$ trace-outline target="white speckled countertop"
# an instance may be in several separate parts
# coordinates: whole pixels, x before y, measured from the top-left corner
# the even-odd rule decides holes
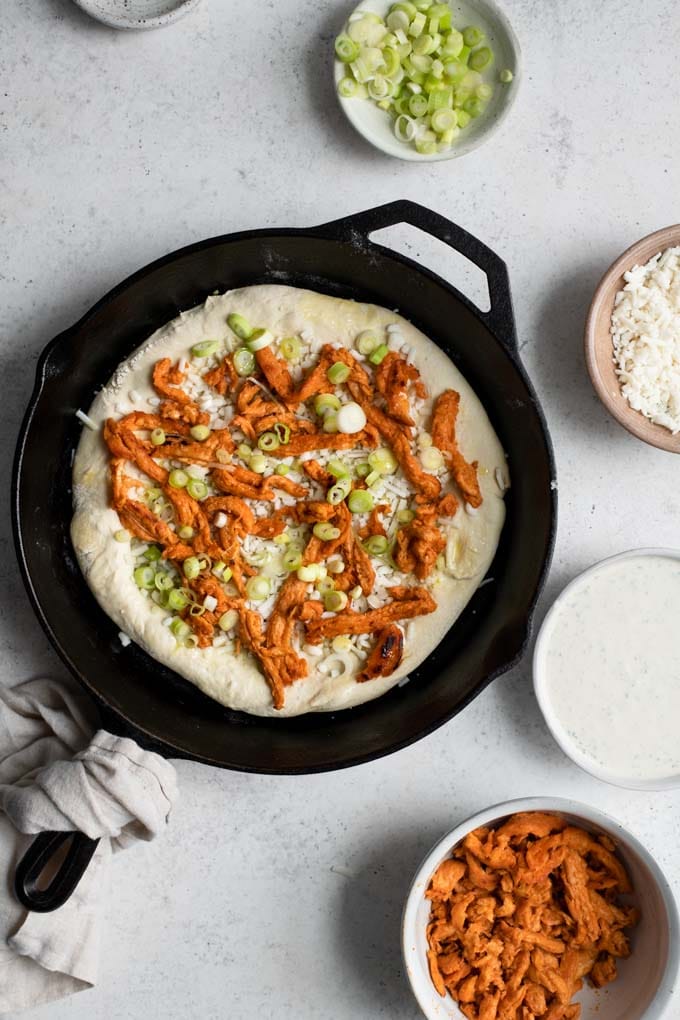
[[[561,502],[557,551],[538,617],[567,580],[595,559],[638,545],[678,545],[680,460],[640,444],[608,418],[590,389],[581,354],[583,318],[592,290],[608,263],[635,238],[678,219],[680,111],[671,79],[680,46],[680,20],[674,0],[611,0],[545,5],[532,0],[506,0],[524,49],[523,91],[508,124],[488,146],[457,162],[406,165],[380,156],[353,134],[334,106],[329,65],[329,45],[350,6],[335,0],[271,0],[243,5],[207,0],[186,20],[158,32],[118,34],[91,21],[67,0],[14,0],[3,5],[0,33],[3,72],[0,93],[0,341],[4,476],[8,478],[16,431],[32,385],[33,365],[41,348],[116,283],[157,256],[203,237],[252,227],[311,225],[389,200],[409,196],[456,220],[503,256],[510,267],[522,354],[543,401],[556,448]],[[183,763],[178,766],[183,796],[166,839],[117,858],[99,985],[70,1000],[34,1010],[40,1020],[249,1019],[331,1020],[416,1020],[419,1014],[400,968],[398,922],[408,879],[430,843],[465,816],[495,801],[533,793],[581,798],[615,815],[649,846],[680,894],[680,793],[643,794],[606,787],[573,767],[549,737],[533,698],[528,660],[496,683],[445,728],[394,757],[337,774],[297,778],[243,776]],[[61,668],[34,619],[19,578],[6,513],[2,525],[0,636],[6,682]],[[429,263],[456,281],[460,273],[435,252]],[[412,254],[426,250],[411,237]]]

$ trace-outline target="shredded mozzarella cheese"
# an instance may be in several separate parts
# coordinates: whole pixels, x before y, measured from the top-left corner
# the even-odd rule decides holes
[[[624,275],[625,285],[616,295],[611,325],[615,367],[622,393],[632,408],[639,411],[653,422],[667,428],[674,434],[680,431],[680,247],[674,247],[657,254],[643,266],[637,265]]]

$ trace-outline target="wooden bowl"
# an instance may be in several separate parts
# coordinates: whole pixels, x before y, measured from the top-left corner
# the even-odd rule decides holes
[[[625,251],[609,268],[598,285],[591,303],[585,327],[585,354],[588,371],[595,390],[605,407],[619,423],[633,435],[651,445],[669,452],[680,453],[680,433],[674,435],[666,428],[651,421],[638,411],[632,408],[621,392],[613,361],[613,347],[610,329],[615,296],[624,286],[624,273],[636,265],[643,265],[656,254],[668,248],[680,245],[680,223],[657,231],[639,240]]]

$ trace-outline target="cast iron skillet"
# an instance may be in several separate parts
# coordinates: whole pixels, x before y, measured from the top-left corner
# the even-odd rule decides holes
[[[400,749],[441,726],[522,655],[528,639],[531,615],[551,557],[556,519],[553,454],[540,406],[519,359],[507,270],[502,260],[477,239],[441,216],[409,201],[398,201],[314,228],[248,231],[207,240],[161,258],[114,289],[77,323],[50,343],[39,360],[36,384],[21,430],[13,473],[13,524],[18,557],[29,596],[46,634],[74,676],[92,693],[106,713],[107,725],[162,753],[244,771],[281,774],[311,773],[358,764]],[[116,625],[101,611],[79,571],[69,537],[72,462],[81,429],[74,411],[88,408],[95,393],[123,360],[158,327],[216,291],[262,283],[283,283],[398,309],[447,353],[476,390],[507,452],[512,486],[506,496],[507,518],[488,584],[481,587],[438,647],[412,675],[409,683],[366,705],[334,714],[317,713],[294,719],[262,719],[223,708],[133,644],[123,649]],[[369,239],[370,233],[402,221],[426,231],[470,259],[486,273],[492,308],[484,313],[433,272]]]

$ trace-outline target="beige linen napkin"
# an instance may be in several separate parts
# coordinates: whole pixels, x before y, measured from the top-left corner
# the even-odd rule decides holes
[[[145,751],[132,740],[94,729],[98,723],[89,700],[57,681],[37,678],[9,689],[0,687],[0,881],[0,1013],[33,1006],[94,985],[97,976],[101,899],[112,853],[140,840],[152,840],[166,825],[178,793],[174,766],[155,753]],[[13,882],[15,867],[36,833],[77,830],[101,841],[88,868],[71,898],[58,910],[45,914],[27,912],[14,897]]]

